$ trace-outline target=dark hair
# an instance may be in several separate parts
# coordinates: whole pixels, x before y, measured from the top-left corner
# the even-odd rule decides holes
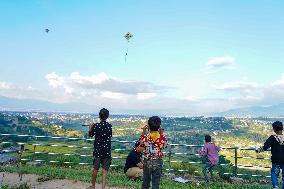
[[[140,141],[139,140],[135,142],[135,148],[136,148],[140,145]]]
[[[211,142],[211,136],[210,135],[206,135],[205,138],[205,142]]]
[[[109,116],[109,111],[106,109],[104,108],[100,110],[99,114],[99,118],[103,120],[106,120]]]
[[[278,121],[275,121],[272,125],[274,131],[282,131],[283,130],[283,126],[282,122]]]
[[[149,118],[148,123],[150,131],[158,131],[161,125],[161,119],[157,116],[153,116]]]

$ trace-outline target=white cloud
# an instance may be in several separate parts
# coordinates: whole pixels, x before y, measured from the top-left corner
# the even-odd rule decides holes
[[[90,84],[90,83],[94,85],[99,84],[111,79],[115,79],[114,77],[110,77],[108,76],[104,73],[100,73],[97,75],[93,75],[89,77],[87,76],[81,76],[80,73],[76,72],[72,72],[69,77],[70,82],[73,82],[81,85]]]
[[[283,103],[284,101],[284,74],[282,74],[282,77],[278,80],[273,82],[269,85],[263,87],[263,94],[264,98],[263,100],[265,105],[274,104]]]
[[[155,93],[138,93],[137,95],[137,99],[140,100],[148,100],[148,99],[156,97],[158,95]]]
[[[242,92],[248,92],[254,89],[256,89],[260,86],[258,84],[254,82],[250,82],[245,79],[238,81],[227,82],[220,85],[217,85],[213,86],[216,90],[229,91],[235,92],[233,91]]]
[[[121,93],[118,93],[106,91],[101,93],[101,97],[112,99],[114,99],[118,100],[122,99],[126,97],[127,96]]]
[[[259,85],[258,83],[249,81],[245,78],[241,79],[243,80],[240,80],[228,82],[218,85],[212,87],[216,89],[214,90],[221,91],[223,95],[224,96],[228,96],[225,100],[224,98],[224,103],[231,104],[232,108],[237,108],[243,106],[255,105],[259,103],[263,100],[264,97],[263,92],[263,86]]]
[[[207,62],[206,64],[206,68],[203,70],[207,73],[213,73],[221,69],[235,69],[236,67],[235,62],[235,58],[230,56],[225,56],[221,57],[210,57]]]
[[[227,67],[232,67],[234,66],[235,58],[233,57],[227,56],[223,56],[225,57],[213,57],[209,58],[207,63],[206,65],[218,68]]]
[[[157,92],[140,92],[139,86],[135,86],[135,89],[130,89],[131,92],[124,89],[125,85],[129,87],[128,81],[111,77],[105,74],[97,75],[88,77],[75,73],[65,77],[60,76],[55,73],[50,73],[46,78],[52,88],[43,90],[32,86],[20,86],[0,80],[0,96],[10,97],[20,99],[31,99],[42,100],[59,103],[81,103],[96,107],[109,107],[119,113],[131,113],[135,112],[139,113],[161,113],[175,115],[179,114],[188,115],[199,115],[205,113],[224,111],[233,108],[238,108],[246,106],[261,105],[267,105],[276,104],[284,102],[284,75],[278,80],[266,85],[261,85],[244,78],[240,80],[228,82],[214,86],[215,90],[222,93],[219,95],[214,93],[214,99],[212,96],[198,95],[195,96],[189,92],[187,97],[170,97],[160,91],[166,90],[166,89],[150,83],[138,81],[134,81],[137,85],[141,84],[143,89],[148,88],[143,84],[150,85],[151,90],[157,86]],[[120,82],[122,86],[121,92],[117,92],[116,87],[115,90],[106,90],[110,87],[106,87],[104,91],[101,86],[106,82],[109,82],[110,78],[116,82]],[[73,111],[84,111],[75,106]],[[85,81],[92,84],[86,85]]]
[[[44,90],[36,88],[33,87],[29,85],[27,86],[17,85],[12,83],[4,82],[6,81],[1,82],[0,80],[0,96],[19,99],[31,99],[48,101],[52,102],[61,103],[71,102],[75,98],[70,95],[63,93],[60,91],[56,91]]]
[[[46,75],[45,77],[48,81],[49,85],[55,88],[60,87],[67,89],[74,89],[74,91],[80,91],[84,90],[88,91],[92,90],[97,91],[109,91],[115,93],[119,93],[131,95],[136,95],[139,93],[160,93],[169,89],[169,87],[161,86],[148,82],[141,81],[125,80],[110,76],[104,73],[101,73],[97,75],[87,76],[82,76],[80,73],[76,72],[71,73],[70,76],[65,77],[57,75],[54,71],[51,73]]]
[[[196,102],[200,100],[200,98],[195,96],[188,96],[183,99],[190,101],[195,102]]]
[[[0,80],[0,89],[10,89],[12,86],[12,84],[7,82],[1,82]]]
[[[261,85],[257,83],[253,82],[247,81],[247,79],[245,78],[239,81],[234,81],[225,83],[220,85],[214,86],[215,89],[219,91],[226,92],[224,93],[225,95],[227,91],[228,92],[233,95],[224,100],[223,104],[224,103],[228,102],[228,104],[231,104],[232,108],[240,107],[244,106],[267,105],[277,104],[282,103],[284,102],[284,75],[283,73],[281,79],[278,80],[266,85]]]
[[[283,73],[281,79],[276,81],[271,84],[272,87],[275,87],[284,88],[284,75]]]
[[[62,77],[60,77],[54,72],[51,73],[46,75],[45,78],[47,79],[49,83],[48,84],[53,87],[55,88],[60,86],[63,85],[64,82]]]

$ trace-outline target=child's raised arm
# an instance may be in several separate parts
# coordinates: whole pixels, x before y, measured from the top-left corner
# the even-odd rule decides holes
[[[89,137],[93,137],[95,134],[95,128],[96,124],[94,123],[92,124],[90,124],[89,127],[88,135]]]
[[[160,135],[163,135],[164,131],[164,128],[160,127],[159,130],[158,130]]]
[[[140,135],[146,134],[149,129],[149,126],[148,125],[144,125],[141,129],[142,129],[142,134]]]

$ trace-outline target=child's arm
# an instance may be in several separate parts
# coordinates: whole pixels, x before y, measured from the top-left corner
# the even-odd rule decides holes
[[[218,152],[223,149],[219,146],[216,146],[216,149]]]
[[[88,136],[91,137],[93,137],[95,134],[95,125],[96,127],[95,123],[94,123],[90,125],[89,128]]]
[[[207,154],[207,149],[204,145],[204,148],[203,146],[199,152],[200,155],[202,156],[206,156]]]
[[[140,157],[137,156],[133,158],[134,163],[138,166],[136,167],[140,167],[138,168],[143,169],[143,164]]]
[[[167,141],[166,136],[162,133],[164,133],[164,128],[160,127],[158,131],[160,135],[161,144],[160,145],[160,149],[162,149],[166,148],[168,144]]]
[[[164,128],[160,127],[158,131],[160,135],[163,135],[164,131]]]
[[[166,148],[168,144],[167,141],[166,136],[160,133],[160,149],[162,149]],[[163,134],[163,131],[162,132]]]
[[[256,150],[257,154],[258,153],[268,150],[272,145],[273,140],[273,136],[270,136],[266,141],[263,146],[257,149]]]
[[[146,126],[142,127],[142,131],[141,135],[142,135],[146,134],[149,129],[149,126],[148,125],[144,125]]]
[[[140,163],[136,164],[140,169],[143,169],[144,166],[142,162],[138,162]]]

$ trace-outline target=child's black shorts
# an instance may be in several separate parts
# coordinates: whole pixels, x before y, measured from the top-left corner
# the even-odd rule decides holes
[[[99,170],[100,166],[101,164],[102,166],[102,168],[106,170],[108,170],[111,164],[111,157],[103,158],[94,157],[93,162],[93,167],[95,170]]]

